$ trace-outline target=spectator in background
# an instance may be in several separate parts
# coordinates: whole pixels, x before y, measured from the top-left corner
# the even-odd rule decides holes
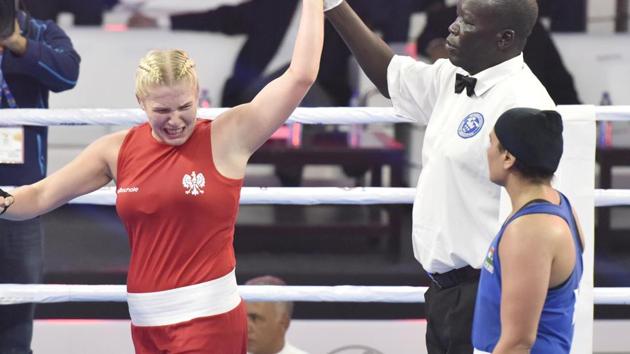
[[[359,0],[350,0],[348,2],[359,16],[363,19],[368,27],[374,31],[379,32],[384,41],[389,44],[398,52],[402,52],[404,45],[408,39],[410,19],[410,14],[416,10],[418,0],[373,0],[369,1]],[[352,77],[353,73],[349,69],[349,62],[352,55],[340,36],[331,24],[327,22],[325,30],[326,37],[322,59],[322,65],[318,81],[331,98],[333,106],[347,106],[356,90],[356,79]],[[420,0],[421,4],[427,0]]]
[[[295,12],[298,2],[293,0],[248,0],[235,5],[227,5],[199,13],[176,14],[169,17],[172,30],[183,30],[216,32],[232,35],[247,35],[247,38],[236,59],[232,74],[225,84],[220,105],[230,107],[250,101],[256,93],[267,83],[282,73],[287,68],[280,68],[274,72],[265,75],[266,69],[281,45]],[[325,33],[326,39],[323,50],[321,67],[316,86],[323,98],[307,97],[303,105],[332,106],[347,106],[350,102],[354,88],[353,78],[348,65],[351,54],[330,24],[326,24]],[[369,1],[351,0],[350,2],[371,28],[381,32],[387,43],[406,43],[409,26],[409,14],[412,8],[417,8],[417,0],[373,0]],[[136,12],[129,20],[129,27],[157,27],[157,20]]]
[[[290,324],[293,311],[293,302],[246,302],[248,322],[248,353],[253,354],[305,354],[307,353],[293,346],[286,341],[285,336]],[[287,284],[284,281],[277,277],[267,275],[254,278],[246,282],[246,285],[270,285],[283,286]]]
[[[247,38],[236,59],[231,76],[227,79],[223,91],[221,105],[225,107],[232,107],[249,101],[254,97],[244,97],[244,93],[248,90],[253,83],[263,77],[264,72],[279,48],[299,2],[294,0],[252,0],[233,5],[225,5],[205,12],[178,14],[170,16],[170,25],[172,30],[184,30],[214,32],[218,32],[230,35],[240,35],[245,34]],[[136,13],[129,20],[129,27],[157,27],[157,21],[140,13]]]
[[[538,0],[541,11],[541,17],[550,17],[550,30],[553,32],[586,32],[586,15],[587,5],[586,0]]]
[[[103,24],[103,17],[105,10],[112,7],[119,0],[24,0],[27,10],[35,17],[44,20],[51,20],[56,22],[60,13],[67,12],[74,15],[74,25],[79,26],[99,26]]]
[[[14,16],[0,16],[0,27],[7,30],[10,35],[0,39],[0,61],[1,108],[48,108],[49,91],[58,92],[74,88],[78,77],[80,58],[67,35],[52,22],[32,18],[23,11],[17,11]],[[22,127],[0,127],[0,186],[32,184],[46,176],[47,156],[47,127],[26,126]],[[37,283],[42,281],[43,261],[43,232],[40,220],[36,219],[19,222],[0,220],[0,283]],[[0,306],[0,353],[29,353],[32,334],[33,304]],[[1,0],[13,5],[15,0]]]
[[[549,33],[539,20],[535,24],[523,51],[524,59],[532,71],[545,87],[556,104],[580,104],[572,76],[565,66],[559,53]],[[446,38],[449,34],[448,27],[457,16],[455,6],[445,6],[442,0],[437,0],[427,13],[427,22],[423,31],[417,40],[418,53],[428,58],[433,62],[439,59],[448,57],[445,45]]]

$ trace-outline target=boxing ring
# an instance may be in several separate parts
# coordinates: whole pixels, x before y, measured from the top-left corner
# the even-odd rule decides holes
[[[565,152],[554,184],[569,196],[580,216],[587,246],[584,255],[584,274],[576,308],[577,319],[573,353],[592,353],[593,304],[630,305],[630,288],[593,288],[594,238],[594,207],[630,205],[630,190],[594,190],[595,121],[625,121],[630,119],[630,106],[579,106],[558,106],[565,120]],[[404,303],[423,302],[425,287],[388,286],[239,286],[242,298],[248,301],[374,302]],[[283,204],[306,205],[331,204],[363,205],[372,204],[412,204],[416,188],[386,188],[382,187],[358,188],[273,188],[243,187],[241,197],[241,204]],[[33,125],[133,125],[146,122],[146,117],[141,109],[60,109],[54,110],[24,109],[14,110],[0,110],[0,126]],[[68,285],[46,284],[29,285],[15,284],[0,284],[0,304],[68,302],[126,302],[126,285]],[[396,116],[392,108],[298,108],[290,118],[289,122],[307,124],[358,124],[410,122]],[[106,187],[69,202],[79,204],[115,205],[116,195],[115,187]],[[205,108],[198,111],[200,118],[214,118],[225,110],[220,108]],[[504,192],[501,202],[501,214],[506,215],[509,211],[509,200]]]

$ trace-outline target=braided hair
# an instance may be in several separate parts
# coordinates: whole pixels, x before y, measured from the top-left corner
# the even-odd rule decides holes
[[[174,49],[172,50],[151,50],[141,59],[136,72],[135,88],[136,94],[139,98],[147,97],[148,91],[151,87],[165,85],[170,86],[182,82],[190,82],[194,87],[198,87],[198,80],[195,68],[195,64],[185,51]]]

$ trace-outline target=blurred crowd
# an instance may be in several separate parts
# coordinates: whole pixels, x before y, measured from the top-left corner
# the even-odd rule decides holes
[[[196,13],[176,13],[171,15],[168,22],[173,30],[185,30],[215,32],[231,35],[246,35],[247,39],[236,58],[231,75],[224,84],[220,105],[227,107],[249,101],[260,88],[284,71],[285,66],[267,76],[263,74],[280,46],[300,2],[293,0],[270,0],[216,1],[208,0],[209,5],[220,4],[210,10]],[[403,51],[407,42],[416,42],[419,57],[432,60],[445,56],[443,41],[448,32],[447,27],[455,18],[455,1],[441,0],[349,0],[350,4],[364,21],[375,31],[379,32],[387,43]],[[548,27],[538,23],[525,51],[525,60],[549,91],[558,104],[579,103],[571,76],[564,65],[548,32],[580,32],[586,29],[586,0],[539,0],[542,18],[548,19]],[[348,64],[351,54],[331,25],[327,23],[325,46],[317,84],[304,101],[304,106],[344,106],[351,105],[356,84],[355,75]],[[157,27],[158,21],[142,12],[148,1],[117,0],[24,0],[26,7],[34,18],[56,20],[60,13],[68,12],[74,15],[74,24],[78,26],[101,26],[104,21],[104,13],[119,4],[134,10],[129,19],[129,27]],[[426,13],[426,24],[421,34],[416,38],[409,38],[411,15],[421,12]],[[177,5],[185,8],[185,1]]]

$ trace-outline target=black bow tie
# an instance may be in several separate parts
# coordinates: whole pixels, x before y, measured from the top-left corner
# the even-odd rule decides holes
[[[460,74],[456,74],[455,91],[458,94],[462,92],[465,87],[467,91],[467,96],[471,97],[474,93],[474,90],[477,80],[476,78],[469,76],[465,76]]]

